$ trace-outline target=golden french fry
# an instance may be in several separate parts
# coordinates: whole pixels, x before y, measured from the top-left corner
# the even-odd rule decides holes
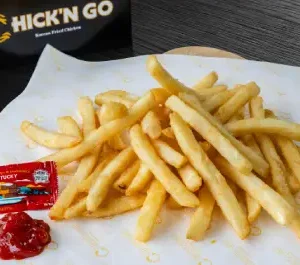
[[[257,96],[253,98],[252,98],[249,103],[249,109],[250,117],[260,119],[264,119],[265,117],[265,112],[263,108],[263,101],[262,97],[258,96]]]
[[[260,91],[259,87],[253,82],[251,82],[246,85],[241,87],[225,104],[221,106],[215,114],[214,116],[222,123],[226,123],[237,111],[241,108],[252,98],[258,95]]]
[[[160,137],[162,130],[161,126],[160,121],[155,112],[151,111],[149,111],[143,119],[141,123],[142,128],[145,134],[146,133],[150,138],[154,139],[158,139]]]
[[[146,197],[145,195],[137,195],[135,196],[124,196],[111,200],[103,207],[99,208],[95,211],[90,213],[88,212],[84,213],[84,216],[89,217],[98,218],[111,217],[117,215],[122,214],[126,212],[135,210],[141,207],[142,207]]]
[[[243,172],[249,172],[252,170],[252,166],[248,159],[244,157],[238,149],[214,126],[202,115],[198,112],[183,102],[182,100],[175,96],[171,96],[166,102],[166,106],[172,110],[177,113],[191,126],[207,141],[214,146],[215,149],[223,156],[233,165],[239,170]]]
[[[82,198],[74,204],[72,205],[67,209],[66,210],[64,214],[64,218],[66,219],[70,219],[81,216],[82,214],[86,209],[86,196]]]
[[[186,94],[179,94],[179,97],[186,103],[192,107],[200,114],[205,118],[223,134],[245,157],[249,159],[249,160],[253,166],[253,169],[261,176],[266,178],[268,176],[269,172],[269,166],[267,162],[259,155],[256,153],[250,148],[246,146],[239,141],[234,137],[225,129],[221,123],[217,121],[214,117],[204,110],[200,103],[199,102],[196,98],[190,95]]]
[[[293,194],[294,194],[300,191],[300,183],[293,173],[289,170],[288,169],[287,177],[287,181],[290,189]]]
[[[91,212],[95,211],[104,200],[106,197],[109,189],[113,183],[119,175],[121,173],[136,159],[136,155],[134,153],[132,148],[128,146],[128,148],[120,152],[104,169],[100,174],[90,189],[87,198],[87,211]]]
[[[257,143],[253,135],[249,134],[247,135],[241,136],[241,139],[244,144],[249,147],[255,152],[261,156],[262,158],[263,156],[263,155],[258,144]]]
[[[228,90],[218,93],[207,99],[203,102],[203,107],[206,111],[211,112],[215,111],[217,109],[222,105],[226,103],[234,94],[232,90]]]
[[[141,163],[141,164],[138,171],[136,175],[130,184],[126,191],[126,196],[131,196],[143,191],[144,189],[150,182],[153,178],[153,175],[149,168],[145,164]]]
[[[198,195],[200,203],[199,207],[198,207],[194,213],[191,218],[190,224],[186,234],[186,238],[189,239],[196,241],[203,239],[204,235],[208,228],[209,228],[212,217],[214,207],[215,203],[215,199],[214,198],[207,187],[208,186],[205,186],[199,190],[199,195]]]
[[[183,208],[183,206],[179,204],[174,200],[172,196],[168,196],[170,197],[166,200],[166,206],[170,209],[175,210],[179,210]]]
[[[82,138],[63,134],[59,133],[53,132],[48,131],[27,121],[23,121],[21,125],[21,131],[29,138],[33,141],[41,145],[49,148],[58,149],[66,148],[78,145],[82,140]]]
[[[164,104],[168,97],[172,95],[169,92],[162,88],[153,88],[155,89],[151,89],[150,92],[153,93],[154,96],[157,103],[160,104]]]
[[[206,100],[217,94],[221,92],[223,92],[227,90],[227,86],[223,85],[219,85],[221,86],[216,86],[209,89],[199,90],[201,91],[196,91],[196,93],[199,99],[202,100]]]
[[[96,119],[95,112],[92,100],[88,97],[81,97],[78,102],[78,109],[83,121],[83,132],[84,136],[86,136],[96,128]]]
[[[218,152],[216,150],[209,142],[205,141],[200,141],[199,143],[201,147],[205,152],[208,156],[208,157],[212,158],[216,156],[217,154],[218,156]]]
[[[113,185],[113,187],[117,190],[122,193],[125,193],[126,190],[129,186],[132,181],[135,177],[139,170],[140,166],[140,162],[141,161],[137,160],[128,168],[127,168],[115,182]]]
[[[131,126],[141,119],[148,111],[155,107],[156,103],[154,97],[151,93],[147,93],[145,96],[138,100],[135,104],[129,111],[128,115],[125,117],[108,123],[100,127],[96,130],[89,134],[87,138],[75,147],[62,150],[51,155],[42,158],[38,161],[44,162],[45,161],[53,161],[57,163],[58,167],[61,167],[69,163],[78,159],[93,150],[98,146],[107,141],[127,128]]]
[[[183,182],[190,191],[194,192],[198,190],[201,187],[202,183],[202,179],[197,172],[189,163],[178,169],[178,172]]]
[[[199,172],[221,209],[224,215],[237,233],[242,239],[247,237],[250,231],[250,227],[245,214],[241,208],[236,198],[225,179],[211,161],[197,142],[191,130],[182,118],[178,114],[174,113],[170,115],[171,126],[178,142],[183,152],[187,157],[195,169]]]
[[[180,168],[186,164],[187,162],[187,158],[180,153],[178,152],[165,142],[161,140],[153,140],[152,143],[156,150],[159,156],[167,163],[175,167],[176,168]]]
[[[294,220],[295,216],[295,209],[278,193],[266,184],[259,178],[252,173],[246,175],[238,171],[228,163],[225,159],[219,157],[214,160],[215,163],[223,174],[234,182],[241,188],[244,190],[262,206],[272,217],[276,222],[282,225],[288,225]]]
[[[110,161],[114,159],[117,155],[116,153],[112,152],[105,154],[105,157],[103,157],[102,156],[101,161],[91,174],[84,180],[79,184],[78,189],[79,192],[88,192],[90,188],[98,177],[102,171],[108,164]]]
[[[156,179],[158,179],[167,191],[180,204],[187,207],[193,207],[197,206],[199,202],[196,196],[186,188],[182,182],[174,175],[170,169],[160,157],[156,153],[155,149],[151,144],[147,137],[143,132],[140,125],[136,125],[131,128],[130,133],[132,146],[135,152],[141,161],[147,165],[152,172]]]
[[[265,119],[259,119],[249,118],[251,119],[237,121],[235,122],[226,124],[225,126],[233,135],[238,136],[251,133],[262,133],[275,134],[283,136],[293,140],[300,141],[300,125],[298,124],[286,121],[273,119],[269,118]]]
[[[59,117],[57,120],[58,127],[60,132],[63,134],[64,134],[80,138],[82,138],[82,133],[76,121],[70,116],[62,116],[64,117]]]
[[[95,103],[100,106],[104,104],[114,102],[123,104],[127,108],[131,108],[137,101],[137,99],[132,97],[128,92],[124,91],[121,92],[123,93],[114,93],[116,94],[106,92],[96,95],[95,99]]]
[[[210,88],[217,82],[218,78],[218,74],[216,72],[212,72],[210,73],[204,77],[196,84],[192,87],[194,90],[201,91],[203,89]]]
[[[280,136],[274,136],[273,140],[274,139],[275,143],[278,147],[288,166],[291,170],[293,174],[291,174],[290,178],[296,177],[299,183],[300,181],[300,153],[297,147],[294,142],[287,138]],[[269,117],[271,117],[277,119],[277,117],[273,114],[275,113],[269,113]]]
[[[175,139],[175,137],[171,127],[168,127],[162,130],[162,134],[167,137],[173,139]]]
[[[246,192],[245,193],[245,198],[247,209],[248,216],[248,220],[250,224],[254,223],[257,219],[259,215],[261,212],[262,207],[261,206],[253,197]]]
[[[102,105],[100,109],[97,112],[98,118],[101,125],[107,124],[108,123],[114,120],[125,117],[127,114],[128,116],[128,111],[126,107],[123,104],[115,102],[110,102]]]
[[[158,215],[162,207],[167,195],[166,191],[159,181],[155,179],[152,182],[143,205],[138,219],[136,228],[135,239],[142,242],[147,242],[150,238]]]

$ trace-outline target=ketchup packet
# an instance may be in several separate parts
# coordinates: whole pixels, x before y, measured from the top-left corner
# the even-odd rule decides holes
[[[15,212],[30,210],[36,210],[49,209],[56,201],[58,194],[58,182],[55,162],[31,162],[33,163],[16,164],[4,166],[0,166],[0,213]]]

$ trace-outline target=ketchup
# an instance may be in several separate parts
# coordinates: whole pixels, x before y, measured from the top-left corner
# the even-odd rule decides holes
[[[39,255],[44,249],[51,241],[50,228],[48,224],[41,220],[37,220],[30,217],[27,213],[23,212],[17,213],[11,213],[7,214],[2,218],[0,220],[0,259],[8,260],[11,259],[16,259],[18,260]]]

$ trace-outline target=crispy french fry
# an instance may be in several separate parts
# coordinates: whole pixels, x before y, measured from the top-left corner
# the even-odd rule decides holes
[[[286,121],[267,118],[268,119],[257,119],[249,118],[251,119],[237,121],[232,123],[229,123],[225,125],[230,132],[236,136],[252,133],[262,133],[275,134],[283,136],[293,140],[300,141],[300,125],[298,124]]]
[[[101,161],[91,174],[84,180],[79,184],[78,189],[79,192],[88,192],[90,188],[93,184],[102,171],[108,164],[112,160],[118,155],[114,152],[110,152],[110,153],[105,154],[105,157],[103,157],[102,156]]]
[[[132,181],[135,177],[139,170],[140,166],[140,162],[141,161],[137,160],[128,168],[127,168],[115,182],[113,185],[113,187],[117,190],[122,193],[125,193],[126,190],[129,186]]]
[[[276,222],[282,225],[288,225],[294,220],[295,216],[295,209],[278,193],[266,184],[259,178],[252,173],[246,175],[238,171],[233,167],[224,159],[219,156],[219,157],[214,160],[215,163],[223,174],[237,184],[241,188],[244,190],[262,206],[272,217]]]
[[[110,102],[102,105],[100,109],[97,112],[98,118],[101,125],[107,124],[108,123],[114,120],[125,117],[127,114],[128,116],[128,111],[126,107],[123,104],[115,102]]]
[[[153,94],[155,98],[156,102],[158,102],[158,104],[164,104],[168,97],[172,95],[169,92],[162,88],[155,88],[150,90]]]
[[[218,74],[216,72],[212,72],[210,73],[201,79],[198,83],[193,86],[193,89],[198,91],[203,89],[210,88],[217,82],[218,78]]]
[[[149,168],[144,164],[142,162],[141,164],[138,171],[136,175],[130,184],[126,191],[126,196],[131,196],[143,191],[146,186],[148,185],[153,178],[153,175]]]
[[[91,131],[95,130],[96,126],[96,118],[93,104],[92,100],[88,97],[81,97],[78,102],[78,109],[83,121],[83,133],[86,137]]]
[[[141,123],[142,128],[145,134],[146,133],[150,138],[154,139],[158,139],[160,137],[162,130],[161,126],[160,121],[155,112],[151,111],[149,111],[143,119]]]
[[[259,87],[253,82],[251,82],[246,85],[241,87],[225,104],[221,106],[215,114],[214,116],[222,123],[226,123],[237,111],[241,108],[252,98],[258,95],[260,91]]]
[[[249,134],[247,135],[241,136],[241,139],[244,144],[249,147],[255,152],[261,156],[262,158],[263,156],[263,155],[258,144],[257,143],[253,135]]]
[[[264,119],[265,117],[265,112],[263,108],[263,101],[262,97],[258,96],[257,96],[253,98],[252,98],[249,103],[249,107],[250,117],[260,119]]]
[[[76,121],[70,116],[62,116],[64,117],[59,117],[57,120],[58,127],[60,132],[63,134],[64,134],[80,138],[82,138],[82,133]]]
[[[131,108],[137,101],[137,99],[132,97],[128,92],[124,91],[120,91],[117,93],[112,93],[112,91],[109,92],[111,93],[106,92],[98,94],[95,98],[95,103],[100,106],[104,104],[113,102],[120,103],[127,107],[127,108]]]
[[[199,143],[201,147],[205,152],[208,156],[208,157],[212,158],[216,156],[217,154],[218,156],[218,152],[216,150],[209,142],[205,141],[200,141]]]
[[[130,129],[131,140],[132,146],[135,152],[142,162],[146,164],[152,172],[154,176],[158,179],[165,188],[178,203],[184,206],[189,207],[193,207],[197,206],[199,202],[196,196],[187,189],[184,185],[172,172],[162,159],[157,155],[155,150],[146,136],[139,125],[135,125]]]
[[[222,124],[216,120],[216,119],[203,109],[199,101],[194,97],[190,95],[186,94],[179,94],[179,97],[186,103],[192,107],[200,114],[205,118],[223,134],[245,157],[247,157],[253,166],[253,169],[261,176],[265,178],[268,176],[269,172],[269,166],[267,162],[259,155],[256,153],[250,148],[246,146],[234,137],[224,128]]]
[[[274,136],[274,139],[273,137],[275,143],[278,147],[288,166],[291,170],[294,175],[289,178],[291,178],[296,177],[299,183],[300,181],[300,153],[297,147],[294,142],[287,138],[280,136]],[[277,119],[273,112],[269,113],[269,117],[271,117],[275,119]]]
[[[247,209],[248,219],[248,220],[250,224],[254,223],[257,219],[259,215],[261,212],[262,207],[261,206],[253,197],[246,192],[245,193],[245,200]]]
[[[234,94],[232,90],[228,90],[221,92],[207,99],[203,102],[203,107],[206,111],[211,112],[215,111],[217,109],[231,98]]]
[[[147,94],[136,102],[134,106],[130,109],[128,114],[126,117],[113,121],[101,126],[96,130],[89,134],[87,138],[75,147],[62,150],[51,155],[39,159],[40,162],[47,161],[52,161],[56,162],[58,167],[61,167],[83,156],[110,139],[121,132],[125,129],[131,126],[141,119],[147,112],[153,108],[156,104],[154,97],[151,93],[147,93]]]
[[[49,148],[58,149],[66,148],[78,145],[81,142],[82,138],[63,134],[59,133],[53,132],[48,131],[27,121],[23,121],[21,125],[21,131],[29,138],[35,142],[41,145]]]
[[[200,204],[198,208],[196,210],[191,218],[190,224],[188,229],[187,231],[186,238],[189,239],[196,241],[203,239],[204,235],[208,228],[209,228],[212,216],[215,203],[215,199],[214,198],[207,187],[208,186],[205,186],[199,190],[199,198]]]
[[[201,91],[196,91],[196,93],[199,99],[202,100],[206,100],[219,93],[227,90],[227,86],[223,85],[219,85],[221,86],[216,86],[209,89],[199,90]]]
[[[202,177],[221,209],[224,215],[240,237],[242,239],[247,237],[250,231],[250,227],[245,214],[241,208],[234,194],[227,184],[225,179],[217,169],[200,146],[197,142],[191,130],[182,118],[178,114],[174,113],[170,115],[171,126],[178,142],[184,154],[186,155],[190,162]]]
[[[300,183],[293,173],[289,170],[288,169],[287,177],[287,181],[290,189],[293,194],[294,194],[300,191]]]
[[[233,165],[239,170],[243,172],[249,172],[252,170],[252,166],[248,159],[244,157],[236,147],[215,127],[202,115],[198,112],[183,102],[182,100],[175,96],[171,96],[166,102],[166,106],[172,110],[177,113],[191,126],[206,140],[213,145],[216,150],[223,156]]]
[[[198,190],[201,187],[202,183],[202,179],[199,175],[197,171],[193,168],[191,164],[190,165],[189,163],[184,166],[178,169],[178,172],[183,182],[190,191],[194,192]]]
[[[179,204],[174,200],[172,196],[168,196],[170,197],[166,200],[166,204],[169,209],[175,210],[179,210],[183,208],[183,206]]]
[[[153,140],[152,143],[156,150],[159,156],[167,163],[175,167],[176,168],[180,168],[183,166],[187,163],[187,158],[180,153],[178,152],[165,142],[160,140]]]
[[[138,219],[136,228],[135,239],[142,242],[146,242],[150,239],[155,223],[157,217],[162,207],[167,195],[166,191],[159,181],[155,179],[152,182],[143,205]]]
[[[74,204],[72,205],[67,209],[66,210],[64,214],[64,218],[66,219],[70,219],[81,216],[82,214],[86,209],[86,196],[82,198]]]
[[[99,208],[95,211],[91,213],[87,212],[83,215],[87,217],[100,218],[109,217],[122,214],[126,212],[135,210],[141,207],[142,207],[146,197],[145,195],[137,195],[133,196],[124,196],[111,200],[103,207]]]
[[[99,176],[91,187],[88,194],[87,199],[87,211],[91,212],[95,211],[104,200],[106,197],[109,189],[118,176],[122,172],[136,159],[136,155],[134,153],[132,148],[128,146],[128,148],[120,152],[105,168],[100,174]]]
[[[162,135],[163,135],[169,138],[174,139],[175,139],[175,137],[171,127],[168,127],[162,130]]]

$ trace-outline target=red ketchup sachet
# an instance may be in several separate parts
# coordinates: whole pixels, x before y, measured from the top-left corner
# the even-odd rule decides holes
[[[58,183],[56,166],[54,162],[31,162],[33,163],[16,164],[4,166],[0,166],[0,213],[17,212],[31,210],[39,210],[51,208],[57,199],[58,193]]]

